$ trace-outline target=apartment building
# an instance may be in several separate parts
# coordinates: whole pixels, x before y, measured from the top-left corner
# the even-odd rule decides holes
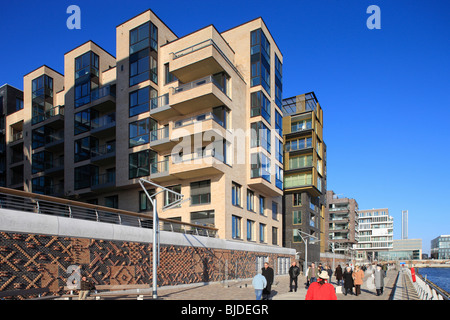
[[[323,111],[313,91],[283,100],[283,125],[284,147],[284,189],[285,193],[283,198],[284,206],[284,237],[283,242],[284,246],[295,248],[300,252],[299,258],[303,261],[305,254],[305,240],[309,238],[308,251],[308,261],[320,261],[320,252],[325,252],[325,238],[323,234],[326,196],[326,147],[323,137]],[[310,242],[315,239],[314,243]]]
[[[359,210],[358,215],[359,240],[355,247],[357,259],[367,261],[374,261],[379,259],[378,254],[380,252],[390,250],[393,248],[393,235],[394,219],[389,214],[388,208],[383,208],[381,209]]]
[[[175,208],[163,210],[172,200],[168,192],[156,196],[159,216],[188,222],[213,225],[219,229],[218,237],[281,246],[283,177],[282,128],[282,54],[262,18],[258,18],[221,33],[212,25],[179,37],[150,9],[116,26],[116,57],[91,40],[64,54],[64,75],[44,65],[24,76],[24,106],[13,121],[22,121],[23,143],[24,162],[22,185],[18,187],[28,191],[80,200],[95,204],[151,214],[152,208],[139,184],[139,179],[144,178],[183,194],[186,201]],[[150,187],[150,193],[158,192]]]
[[[324,233],[327,251],[330,251],[339,254],[350,254],[354,244],[358,242],[359,237],[358,218],[358,204],[356,200],[348,197],[341,197],[331,190],[327,190],[326,195],[326,212],[324,218]]]
[[[22,132],[24,123],[22,118],[24,105],[22,90],[16,88],[10,85],[6,84],[0,87],[0,187],[10,186],[20,188],[23,183],[24,171],[24,155],[22,151],[24,140]]]

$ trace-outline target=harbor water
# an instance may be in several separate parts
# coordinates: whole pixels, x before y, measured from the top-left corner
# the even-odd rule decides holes
[[[450,293],[450,267],[445,267],[447,268],[419,268],[419,273],[424,277],[426,276],[427,279],[431,281],[442,289]]]

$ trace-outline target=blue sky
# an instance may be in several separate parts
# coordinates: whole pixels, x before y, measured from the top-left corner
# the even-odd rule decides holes
[[[311,91],[315,92],[324,110],[324,137],[328,150],[328,188],[339,194],[356,199],[361,209],[388,208],[395,220],[394,238],[399,240],[401,227],[401,210],[409,210],[409,238],[422,238],[424,252],[429,253],[430,240],[440,235],[450,233],[450,217],[446,198],[450,193],[450,176],[446,161],[449,157],[450,83],[450,2],[443,0],[415,1],[349,0],[267,1],[229,0],[225,2],[196,0],[190,1],[95,1],[35,1],[5,2],[0,13],[0,26],[2,31],[2,46],[0,52],[0,84],[8,83],[22,89],[24,75],[45,63],[63,74],[63,54],[88,40],[93,40],[115,56],[115,27],[150,7],[179,37],[210,24],[223,31],[260,16],[264,19],[284,56],[283,75],[283,98]],[[67,7],[74,4],[81,8],[81,30],[70,30],[66,27]],[[369,5],[378,5],[381,10],[381,30],[369,30],[365,24],[370,15],[365,12]]]

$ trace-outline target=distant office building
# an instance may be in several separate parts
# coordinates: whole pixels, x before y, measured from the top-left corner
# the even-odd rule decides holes
[[[360,210],[358,215],[359,241],[355,248],[357,251],[357,259],[373,261],[378,259],[378,253],[382,251],[392,250],[393,246],[393,231],[394,221],[393,217],[389,216],[389,212],[387,208],[382,209]]]
[[[402,237],[401,237],[403,240],[408,239],[408,210],[403,210],[402,213]]]
[[[450,257],[450,235],[440,235],[440,236],[432,240],[431,241],[431,258],[436,259],[449,259]]]
[[[422,253],[422,239],[403,239],[399,240],[393,240],[393,245],[392,250],[378,252],[378,260],[386,261],[395,260],[417,260],[421,259]]]
[[[324,218],[324,229],[325,247],[330,251],[340,254],[348,254],[353,245],[357,243],[359,235],[358,222],[358,202],[354,199],[344,197],[340,198],[332,190],[328,190],[326,194],[326,210]]]

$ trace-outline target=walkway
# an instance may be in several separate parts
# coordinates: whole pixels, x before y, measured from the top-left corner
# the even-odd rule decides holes
[[[395,290],[393,297],[393,300],[421,300],[418,296],[415,288],[414,287],[409,274],[405,271],[407,270],[403,270],[399,272],[397,284]]]

